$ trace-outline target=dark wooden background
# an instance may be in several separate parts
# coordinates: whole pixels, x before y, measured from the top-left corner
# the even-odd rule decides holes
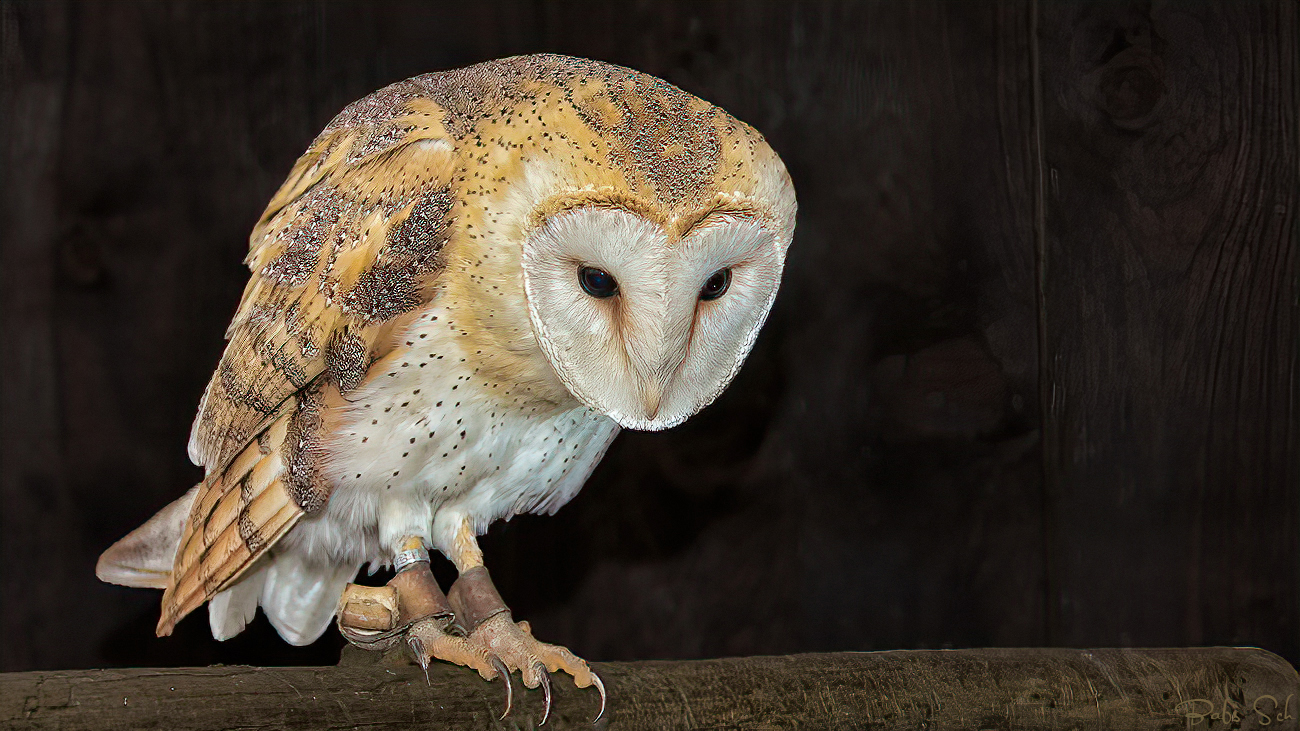
[[[495,528],[484,543],[504,596],[538,633],[594,659],[682,658],[795,651],[978,646],[1259,645],[1300,661],[1300,311],[1297,3],[828,2],[534,2],[439,3],[7,2],[0,6],[0,510],[0,670],[128,665],[332,662],[341,644],[334,632],[308,650],[284,646],[264,624],[225,645],[209,640],[203,611],[164,641],[153,638],[158,593],[100,585],[92,575],[97,553],[200,478],[184,456],[188,427],[247,274],[240,264],[252,222],[308,141],[343,105],[395,79],[511,54],[546,51],[601,58],[657,74],[756,125],[788,162],[800,196],[800,222],[780,299],[758,347],[729,393],[690,423],[669,433],[623,435],[583,493],[555,518],[522,518]]]

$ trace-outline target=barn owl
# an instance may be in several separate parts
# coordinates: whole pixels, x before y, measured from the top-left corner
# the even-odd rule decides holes
[[[159,637],[206,601],[213,637],[229,639],[250,623],[259,606],[285,641],[312,643],[335,621],[348,639],[367,648],[404,644],[424,668],[434,659],[458,663],[506,683],[516,670],[528,688],[543,687],[550,710],[550,672],[566,671],[579,687],[604,687],[585,662],[564,648],[535,641],[526,622],[516,623],[492,584],[476,540],[493,522],[527,512],[553,513],[575,496],[620,429],[659,430],[679,424],[713,401],[737,374],[775,299],[795,221],[794,187],[780,159],[758,132],[714,106],[656,78],[617,66],[549,54],[500,60],[395,83],[347,107],[314,140],[254,226],[247,261],[252,275],[227,334],[228,345],[202,398],[189,443],[190,458],[207,471],[203,481],[102,554],[96,573],[106,582],[163,589]],[[459,576],[445,595],[428,569],[429,548],[452,560]],[[363,565],[398,570],[386,587],[361,587],[351,583]]]

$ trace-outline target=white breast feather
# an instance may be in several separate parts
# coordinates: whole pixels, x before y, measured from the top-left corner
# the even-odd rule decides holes
[[[560,405],[537,401],[514,386],[480,377],[457,344],[455,332],[442,308],[432,307],[403,336],[411,345],[398,362],[346,397],[351,402],[327,448],[332,457],[326,469],[335,486],[325,510],[302,520],[282,542],[283,549],[301,554],[308,561],[326,563],[385,563],[404,536],[419,536],[446,553],[463,518],[468,518],[479,535],[493,522],[525,512],[552,513],[575,496],[619,430],[613,421],[574,400]]]

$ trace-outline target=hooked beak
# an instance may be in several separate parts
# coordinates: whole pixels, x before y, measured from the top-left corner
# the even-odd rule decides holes
[[[651,373],[645,373],[642,377],[640,393],[643,409],[643,417],[648,421],[654,421],[658,416],[662,406],[665,393],[672,383],[684,360],[685,354],[684,349],[670,356],[664,361]]]
[[[644,428],[655,429],[653,422],[657,421],[664,405],[664,399],[689,352],[694,310],[675,312],[668,310],[669,302],[665,302],[659,311],[641,313],[644,319],[637,327],[627,329],[633,335],[624,343],[630,368],[634,372],[640,403],[640,419],[650,423]]]
[[[643,390],[642,397],[646,420],[653,420],[657,417],[659,410],[663,394],[663,383],[652,382]]]

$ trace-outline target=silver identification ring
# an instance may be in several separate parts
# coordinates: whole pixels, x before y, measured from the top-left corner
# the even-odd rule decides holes
[[[429,555],[426,549],[422,548],[404,550],[397,553],[394,558],[393,565],[395,572],[400,572],[417,563],[430,563]]]

